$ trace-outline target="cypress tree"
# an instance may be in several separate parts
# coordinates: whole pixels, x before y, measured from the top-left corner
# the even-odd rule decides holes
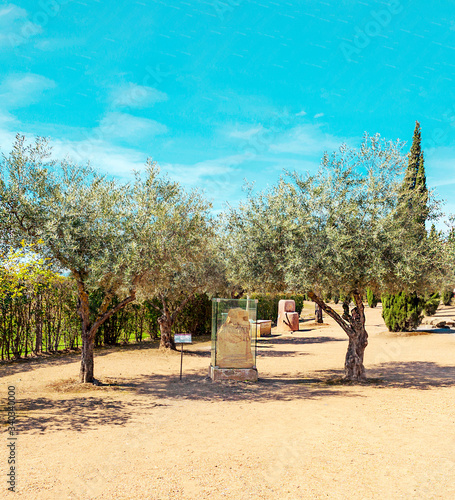
[[[409,156],[408,165],[403,183],[403,190],[410,191],[414,190],[416,186],[416,181],[417,175],[419,168],[420,162],[420,158],[422,153],[421,148],[421,134],[420,123],[416,121],[412,144]]]
[[[421,132],[420,123],[416,121],[412,144],[409,155],[408,164],[402,184],[398,204],[397,215],[399,222],[409,229],[409,238],[418,241],[424,240],[427,236],[425,225],[429,213],[428,204],[428,193],[424,162],[424,154],[421,148]],[[407,294],[401,292],[397,294],[385,294],[383,305],[383,317],[390,331],[407,331],[416,328],[422,319],[421,313],[424,307],[428,305],[425,312],[434,314],[435,309],[439,303],[434,294],[426,300],[418,297],[415,293]],[[435,237],[437,231],[433,225],[429,238]]]
[[[415,188],[415,196],[417,201],[416,206],[412,207],[416,210],[416,219],[422,227],[423,231],[425,230],[425,222],[428,216],[429,211],[428,208],[428,191],[426,183],[426,177],[424,163],[424,156],[423,151],[421,151],[418,168],[416,175]]]

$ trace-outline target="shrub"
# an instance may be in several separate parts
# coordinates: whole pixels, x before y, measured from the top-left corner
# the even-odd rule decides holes
[[[367,302],[370,308],[374,308],[377,306],[378,300],[373,291],[371,288],[367,288],[366,293],[367,298]]]
[[[250,295],[250,299],[258,299],[257,318],[275,321],[277,320],[278,308],[279,300],[286,299],[295,300],[296,311],[300,314],[304,305],[304,300],[306,300],[306,296],[302,294],[268,294],[255,293]]]
[[[417,296],[417,293],[406,294],[404,291],[396,294],[382,294],[382,300],[383,310],[382,315],[388,329],[393,332],[404,331],[412,331],[420,324],[423,318],[422,312],[425,304],[425,300]]]
[[[198,294],[192,298],[177,317],[176,321],[173,328],[174,332],[187,332],[197,336],[198,335],[203,335],[210,334],[211,330],[211,321],[212,307],[211,300],[207,294],[203,293],[204,294]]]
[[[425,297],[425,301],[424,308],[425,315],[430,316],[434,315],[440,303],[440,294],[438,293],[434,293],[430,295]]]
[[[451,304],[451,300],[453,296],[453,294],[452,290],[444,290],[442,293],[442,303],[447,306],[448,306]]]

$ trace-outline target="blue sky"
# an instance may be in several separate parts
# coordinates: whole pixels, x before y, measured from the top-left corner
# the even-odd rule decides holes
[[[324,151],[336,149],[342,142],[357,146],[364,132],[411,142],[415,119],[421,122],[428,183],[446,201],[446,211],[455,213],[455,4],[446,1],[396,0],[373,1],[331,0],[286,1],[208,0],[164,1],[42,0],[36,1],[0,2],[0,147],[6,153],[16,132],[51,137],[56,155],[68,154],[79,163],[90,159],[96,167],[120,177],[128,177],[132,168],[141,168],[149,155],[156,160],[163,170],[189,187],[201,186],[218,210],[227,201],[234,204],[243,197],[244,178],[261,188],[276,181],[283,169],[314,172]]]

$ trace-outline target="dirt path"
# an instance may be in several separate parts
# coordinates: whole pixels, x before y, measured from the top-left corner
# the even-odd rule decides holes
[[[108,387],[78,387],[69,380],[78,374],[78,356],[64,356],[36,362],[0,366],[3,395],[11,383],[16,387],[19,413],[17,499],[204,499],[340,499],[455,498],[455,333],[400,335],[387,333],[378,309],[366,309],[370,342],[366,352],[367,375],[375,380],[367,386],[329,385],[327,379],[341,375],[347,343],[344,333],[330,320],[320,328],[308,321],[301,324],[301,331],[259,340],[258,364],[260,379],[257,384],[213,384],[205,380],[210,360],[209,342],[195,343],[184,356],[184,382],[178,382],[180,354],[163,355],[149,344],[140,348],[102,350],[97,353],[95,363],[96,378],[118,384]],[[442,308],[440,314],[455,317],[455,308]],[[14,498],[3,483],[0,498]]]

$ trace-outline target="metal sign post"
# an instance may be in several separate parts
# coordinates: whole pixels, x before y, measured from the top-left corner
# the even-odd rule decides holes
[[[181,354],[180,375],[180,380],[182,380],[183,355],[183,344],[192,344],[192,335],[190,334],[175,334],[174,336],[174,340],[176,344],[181,344]]]

